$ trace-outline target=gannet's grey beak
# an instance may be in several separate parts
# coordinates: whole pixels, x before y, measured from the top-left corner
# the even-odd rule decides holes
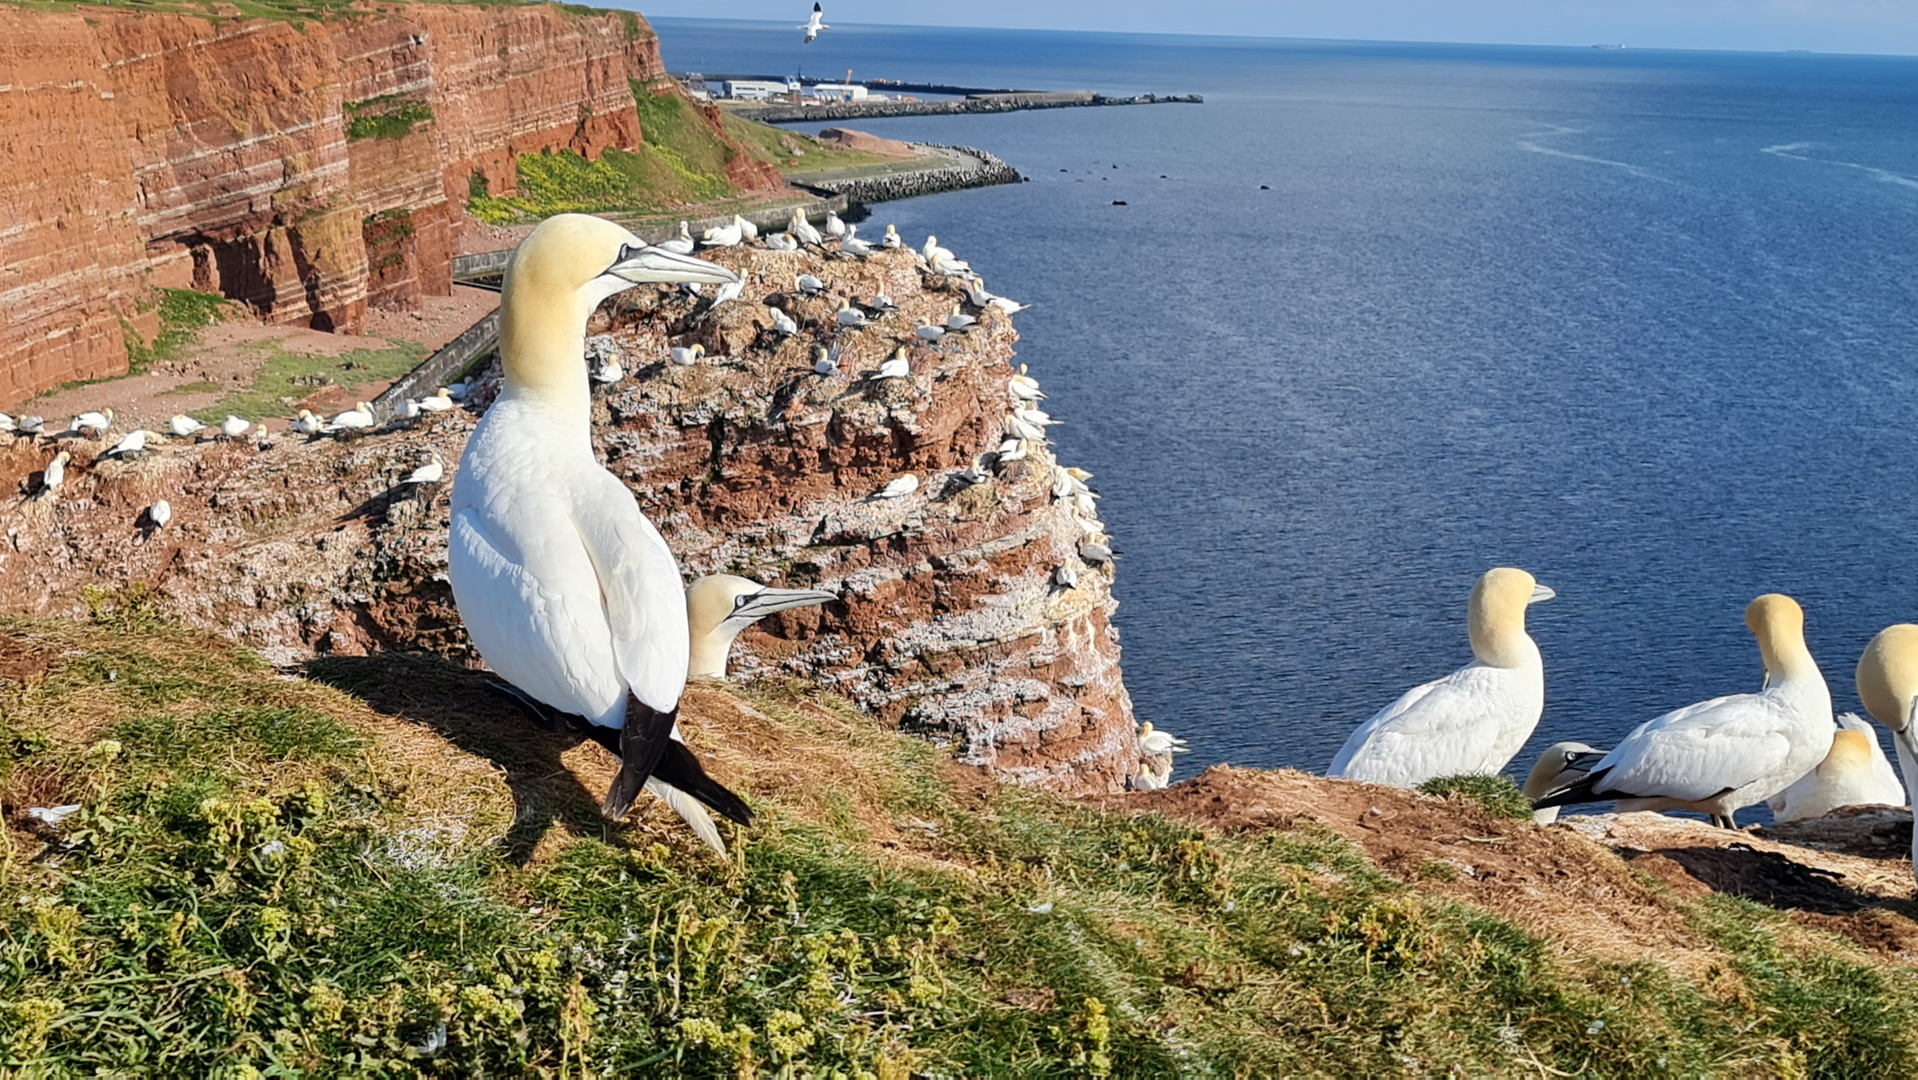
[[[838,594],[817,590],[802,590],[767,588],[755,593],[737,597],[730,619],[753,621],[780,611],[821,604],[839,599]]]
[[[637,284],[650,283],[683,283],[726,284],[740,281],[738,275],[725,267],[695,257],[677,254],[652,246],[630,247],[622,247],[619,259],[603,273]]]
[[[1553,599],[1556,595],[1554,589],[1542,584],[1535,584],[1528,600],[1528,604],[1543,602]]]

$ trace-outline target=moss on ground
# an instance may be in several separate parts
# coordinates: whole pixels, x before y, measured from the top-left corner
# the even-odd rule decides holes
[[[0,797],[8,816],[0,892],[0,1063],[25,1073],[142,1072],[227,1076],[294,1073],[1117,1076],[1220,1075],[1911,1075],[1918,1066],[1918,984],[1747,902],[1712,900],[1693,906],[1695,924],[1726,961],[1707,986],[1657,964],[1580,961],[1486,913],[1425,895],[1380,871],[1350,844],[1310,826],[1226,836],[1150,816],[1106,815],[1057,797],[981,784],[924,742],[880,731],[844,703],[784,682],[704,693],[702,709],[730,702],[727,742],[707,749],[732,772],[749,771],[759,820],[722,863],[657,814],[611,828],[580,821],[544,857],[515,862],[502,847],[516,814],[489,761],[451,748],[424,726],[381,717],[345,691],[272,672],[245,650],[156,624],[137,595],[99,597],[95,625],[13,621],[0,626]],[[25,806],[82,805],[50,845],[24,821]],[[393,689],[395,667],[318,668],[339,686]],[[466,672],[418,658],[411,685],[471,689]],[[812,758],[805,783],[780,782],[799,753]],[[495,736],[522,745],[555,737],[510,727]]]
[[[236,312],[236,306],[221,296],[187,289],[160,288],[156,290],[160,326],[153,342],[146,342],[128,326],[124,335],[128,352],[130,374],[139,374],[148,370],[156,363],[176,360],[184,349],[197,341],[200,331],[225,320]]]
[[[1423,793],[1443,797],[1455,794],[1477,805],[1493,816],[1519,820],[1530,819],[1533,812],[1530,802],[1514,782],[1502,775],[1484,775],[1480,774],[1437,778],[1420,785],[1417,789]]]

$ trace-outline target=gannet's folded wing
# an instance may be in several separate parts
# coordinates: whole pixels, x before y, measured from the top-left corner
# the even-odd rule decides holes
[[[1628,736],[1593,770],[1592,793],[1615,798],[1659,797],[1685,801],[1702,801],[1746,785],[1779,767],[1793,747],[1789,734],[1795,721],[1788,708],[1772,698],[1752,693],[1717,698],[1680,709],[1646,722]]]

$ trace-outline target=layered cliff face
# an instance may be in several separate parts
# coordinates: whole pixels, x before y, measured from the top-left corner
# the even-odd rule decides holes
[[[650,27],[632,13],[580,14],[554,7],[424,5],[396,5],[303,26],[271,19],[214,20],[169,14],[0,12],[0,231],[0,405],[67,380],[125,371],[124,326],[149,337],[156,329],[142,302],[150,285],[199,288],[242,301],[268,321],[357,331],[368,305],[397,305],[449,290],[452,224],[474,183],[510,192],[519,155],[569,148],[591,157],[608,148],[636,149],[644,138],[632,94],[681,92],[664,72]],[[740,154],[729,178],[748,191],[781,187],[777,174]]]

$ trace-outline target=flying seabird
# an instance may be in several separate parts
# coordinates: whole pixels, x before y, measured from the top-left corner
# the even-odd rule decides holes
[[[1445,678],[1413,688],[1356,729],[1330,764],[1328,776],[1409,788],[1438,777],[1499,773],[1529,738],[1543,710],[1544,676],[1540,653],[1525,629],[1526,608],[1556,595],[1523,570],[1501,567],[1484,573],[1472,592],[1468,606],[1468,636],[1475,661]]]
[[[251,421],[229,414],[222,422],[219,429],[222,437],[226,439],[237,439],[244,435],[252,426]]]
[[[1907,804],[1918,805],[1910,796],[1913,784],[1918,782],[1918,731],[1913,731],[1914,705],[1918,703],[1918,624],[1893,624],[1877,634],[1867,646],[1858,664],[1855,675],[1857,693],[1868,713],[1891,731],[1900,769],[1906,780]],[[1918,875],[1918,833],[1913,834],[1914,875]]]
[[[808,23],[800,27],[805,33],[803,44],[809,44],[816,39],[821,31],[830,27],[822,22],[823,14],[820,3],[816,0]]]
[[[1579,780],[1604,757],[1604,751],[1598,751],[1584,743],[1567,741],[1554,744],[1543,753],[1535,764],[1523,786],[1523,792],[1528,800],[1538,800],[1551,791]],[[1543,825],[1555,822],[1559,814],[1559,807],[1550,807],[1533,811],[1533,822]]]
[[[690,677],[726,678],[730,648],[738,634],[757,620],[780,611],[826,603],[838,599],[835,593],[817,590],[771,588],[735,575],[717,574],[699,578],[686,590],[686,605],[690,636]]]
[[[197,434],[206,428],[205,424],[190,416],[183,414],[176,414],[169,419],[169,430],[177,437],[189,437]]]
[[[638,283],[694,281],[721,284],[738,279],[725,267],[653,248],[612,222],[586,215],[564,214],[545,219],[517,248],[503,276],[500,351],[504,382],[499,398],[475,426],[454,479],[448,571],[458,609],[478,651],[532,711],[545,710],[580,720],[592,736],[620,756],[621,767],[602,805],[608,816],[625,815],[643,787],[666,801],[717,852],[725,847],[702,803],[745,825],[753,816],[743,801],[708,777],[678,736],[676,718],[691,658],[684,589],[673,554],[624,484],[596,461],[591,436],[592,401],[581,357],[587,319],[602,301]]]
[[[1853,713],[1839,715],[1830,748],[1821,764],[1767,801],[1776,823],[1820,817],[1840,807],[1862,805],[1903,806],[1907,802],[1904,787],[1878,743],[1871,725]]]
[[[1715,824],[1735,829],[1735,811],[1776,795],[1819,764],[1833,745],[1832,708],[1826,683],[1804,642],[1804,610],[1783,594],[1768,594],[1754,599],[1746,609],[1746,623],[1756,639],[1766,675],[1760,692],[1720,697],[1675,710],[1639,726],[1594,766],[1588,775],[1533,802],[1536,809],[1614,799],[1620,812],[1689,810],[1709,815]]]

